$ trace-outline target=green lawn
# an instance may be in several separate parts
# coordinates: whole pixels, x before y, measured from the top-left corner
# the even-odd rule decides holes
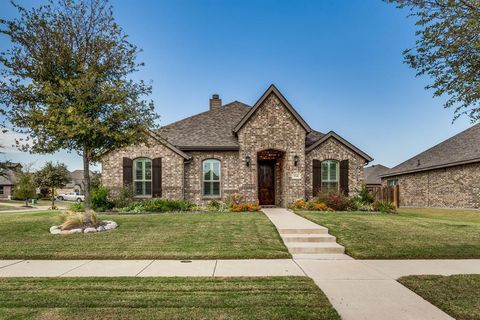
[[[266,277],[264,278],[6,278],[0,279],[0,318],[5,319],[171,319],[326,319],[332,320],[340,318],[323,293],[308,277]]]
[[[19,206],[23,206],[25,205],[25,201],[19,200],[14,200],[0,199],[0,205],[3,204],[7,204]],[[51,201],[49,200],[38,200],[36,204],[36,205],[43,206],[51,206]],[[56,201],[56,205],[58,203],[64,203],[61,201]],[[29,205],[31,205],[31,201],[29,201]]]
[[[118,215],[100,216],[100,218],[116,221],[120,226],[115,230],[92,234],[52,235],[48,232],[51,226],[59,223],[58,219],[59,213],[52,211],[33,213],[10,213],[0,214],[0,238],[4,245],[0,246],[0,259],[169,259],[207,259],[224,258],[229,259],[252,258],[286,258],[290,257],[274,226],[263,213],[186,213],[164,214]]]
[[[337,241],[346,247],[346,253],[356,258],[363,259],[392,259],[451,258],[480,258],[480,211],[437,209],[408,209],[400,208],[398,214],[360,213],[344,213],[296,212],[304,217],[328,228],[330,233],[337,237]]]
[[[464,275],[442,276],[422,275],[424,276],[415,276],[401,277],[398,281],[457,320],[480,320],[480,275]]]

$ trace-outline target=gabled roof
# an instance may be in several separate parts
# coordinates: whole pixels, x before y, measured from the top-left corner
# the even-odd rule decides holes
[[[241,120],[235,127],[233,130],[235,134],[241,129],[250,118],[257,110],[261,106],[265,99],[269,97],[271,93],[275,94],[286,107],[288,110],[302,126],[306,131],[308,133],[312,131],[310,127],[296,111],[281,93],[276,87],[272,84],[265,92],[255,104]]]
[[[359,155],[364,158],[367,163],[373,160],[373,158],[368,155],[358,148],[343,138],[333,131],[329,132],[306,148],[306,153],[310,152],[318,146],[326,141],[330,138],[334,138],[335,139]]]
[[[380,175],[382,175],[386,173],[389,169],[389,168],[380,164],[376,164],[378,165],[374,165],[364,168],[365,180],[365,184],[381,184],[381,180]]]
[[[234,101],[217,109],[209,110],[173,123],[163,127],[156,132],[181,150],[204,150],[208,149],[217,150],[238,150],[239,146],[238,141],[232,131],[236,124],[247,114],[251,107],[239,101]]]
[[[480,124],[476,124],[468,129],[448,139],[417,155],[396,166],[381,176],[386,177],[409,173],[417,172],[441,168],[471,163],[480,162]]]

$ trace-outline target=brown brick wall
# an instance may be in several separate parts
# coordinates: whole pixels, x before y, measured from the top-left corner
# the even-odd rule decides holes
[[[184,199],[183,193],[184,189],[183,185],[184,169],[184,159],[179,155],[158,142],[152,139],[148,145],[133,145],[117,150],[110,152],[103,157],[101,162],[102,166],[102,181],[105,186],[112,188],[122,186],[123,182],[123,157],[127,157],[133,159],[143,157],[152,159],[158,157],[162,157],[162,197],[176,199]]]
[[[428,207],[467,208],[480,208],[480,163],[463,165],[440,169],[402,175],[390,178],[397,178],[399,182],[400,196],[400,206]],[[383,178],[382,182],[385,186],[388,179]]]
[[[281,164],[281,168],[276,169],[277,176],[281,173],[281,183],[277,179],[276,184],[281,186],[281,190],[277,190],[277,205],[285,206],[296,199],[304,197],[305,169],[305,139],[306,131],[276,96],[272,93],[262,104],[238,133],[238,137],[240,146],[240,159],[245,159],[246,156],[250,156],[252,160],[252,165],[247,168],[244,164],[239,167],[239,177],[240,181],[239,186],[240,192],[245,195],[248,202],[255,202],[258,200],[257,183],[257,153],[262,150],[273,149],[283,151],[284,155]],[[297,167],[294,166],[293,159],[296,154],[299,158],[299,163]]]
[[[354,195],[360,187],[364,180],[364,159],[342,144],[333,138],[329,138],[329,139],[310,152],[306,156],[306,160],[305,193],[307,198],[312,198],[313,178],[313,160],[336,160],[340,161],[345,160],[349,160],[349,195]]]

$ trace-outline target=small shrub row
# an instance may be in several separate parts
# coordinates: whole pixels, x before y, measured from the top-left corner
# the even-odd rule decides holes
[[[395,206],[390,202],[376,200],[372,194],[368,190],[365,186],[362,186],[357,195],[353,197],[348,197],[339,192],[329,192],[321,193],[314,198],[307,201],[303,199],[298,199],[290,205],[290,209],[303,210],[326,211],[375,211],[385,213],[394,213],[396,210]]]
[[[254,203],[244,203],[242,204],[234,204],[230,209],[231,212],[256,212],[261,210],[261,208],[258,204]]]
[[[118,210],[124,212],[132,213],[153,212],[166,212],[185,211],[189,211],[196,206],[192,202],[185,200],[174,200],[170,199],[154,198],[156,199],[151,199],[135,202],[126,207]]]

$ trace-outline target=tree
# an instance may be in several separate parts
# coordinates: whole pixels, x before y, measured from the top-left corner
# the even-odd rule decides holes
[[[114,19],[112,8],[106,0],[51,0],[48,4],[29,10],[14,4],[21,17],[10,20],[0,20],[0,33],[9,37],[12,47],[0,54],[1,71],[0,84],[0,102],[6,106],[6,116],[16,132],[26,133],[31,141],[21,141],[21,150],[39,153],[51,153],[61,149],[77,152],[83,159],[85,186],[85,209],[90,209],[90,164],[99,160],[102,154],[116,148],[147,141],[146,128],[153,128],[158,117],[154,111],[153,102],[146,101],[145,97],[151,93],[151,86],[128,77],[144,64],[136,62],[139,49],[129,42],[126,35]]]
[[[417,70],[417,76],[427,75],[432,78],[433,83],[429,84],[425,89],[433,89],[434,97],[447,95],[446,108],[454,107],[454,121],[462,115],[467,115],[473,123],[480,120],[480,0],[387,0],[386,1],[396,3],[398,8],[409,8],[412,16],[417,17],[416,24],[420,29],[416,32],[417,39],[416,44],[413,48],[404,51],[405,62],[411,67]]]
[[[36,190],[35,185],[33,179],[33,175],[27,171],[17,173],[17,179],[13,195],[14,198],[21,199],[25,201],[25,206],[28,206],[28,200],[34,198],[36,195]]]
[[[55,190],[64,187],[71,179],[70,174],[65,165],[60,163],[54,164],[51,162],[47,162],[42,168],[35,173],[34,178],[35,185],[40,188],[48,188],[51,194],[52,204],[52,209],[55,208]]]

